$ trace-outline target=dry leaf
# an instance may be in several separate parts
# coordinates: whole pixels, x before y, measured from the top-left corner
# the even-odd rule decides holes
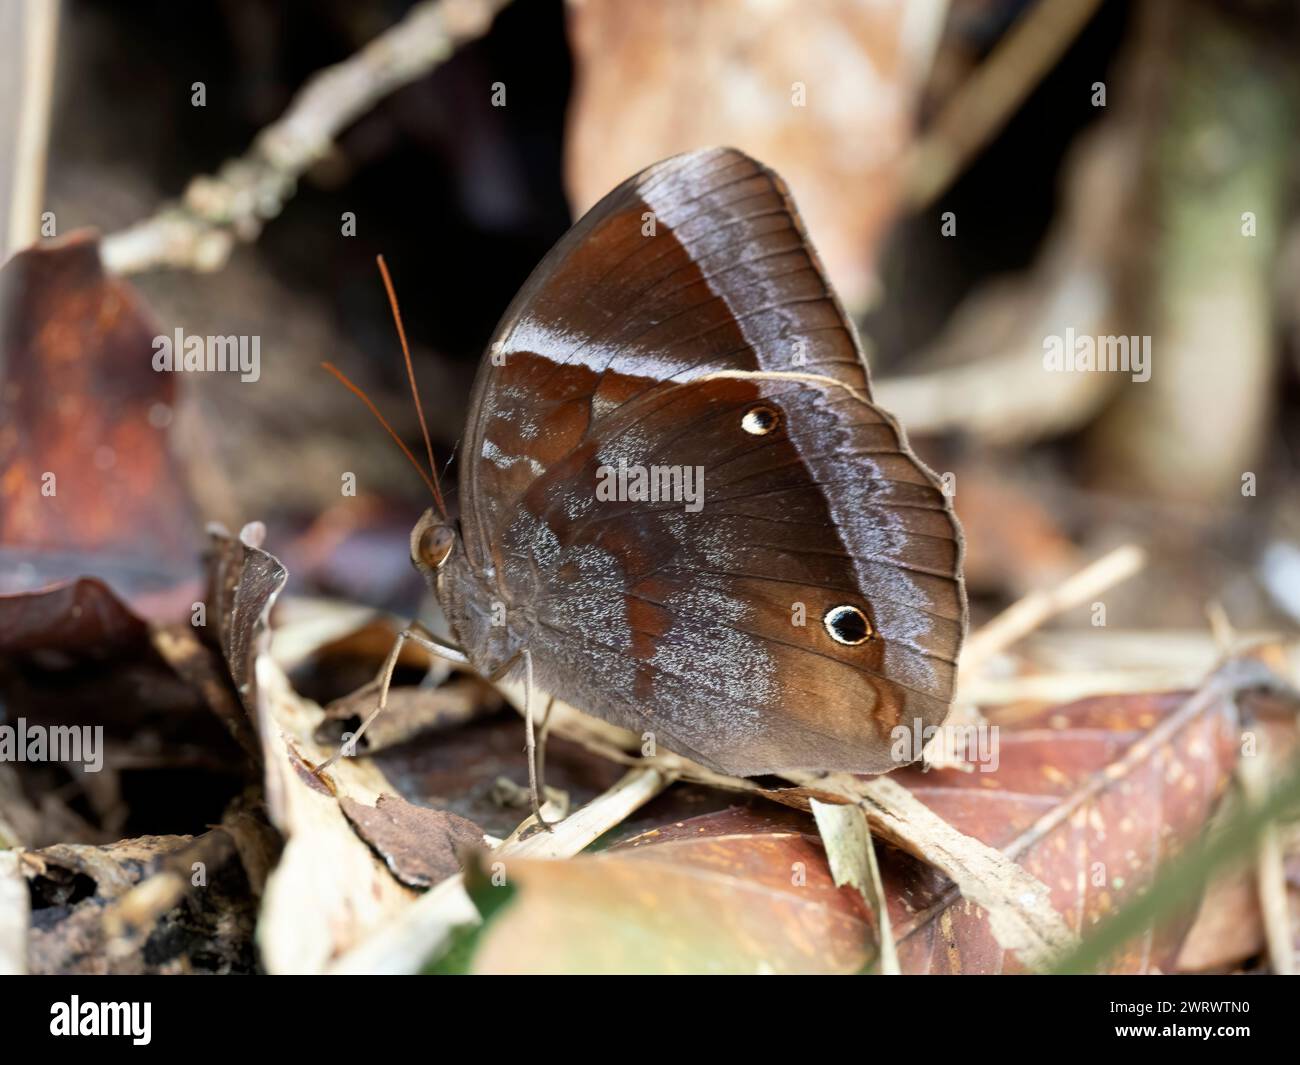
[[[1100,697],[1040,711],[1000,731],[1000,764],[996,773],[910,770],[893,777],[947,821],[1008,854],[1050,889],[1052,904],[1081,937],[1148,882],[1156,866],[1203,830],[1231,778],[1240,739],[1233,682],[1216,674],[1199,693]],[[997,943],[984,912],[952,894],[940,877],[910,870],[906,904],[893,913],[905,972],[997,972],[1016,967]],[[1191,918],[1186,915],[1128,945],[1111,963],[1116,972],[1168,971]]]
[[[130,284],[103,275],[97,239],[85,232],[20,252],[0,269],[0,510],[0,544],[6,544],[5,591],[27,590],[66,578],[100,577],[144,615],[164,617],[193,600],[192,562],[196,528],[193,509],[166,437],[175,388],[171,376],[152,369],[153,340],[160,330]]]
[[[473,971],[481,973],[851,973],[860,970],[874,953],[874,935],[866,906],[854,890],[835,886],[816,836],[777,826],[750,811],[730,810],[638,836],[607,853],[561,862],[504,859],[505,884],[516,892],[506,908],[489,922],[474,954]]]
[[[471,822],[448,812],[416,806],[398,797],[383,794],[373,807],[345,797],[339,801],[342,810],[363,838],[383,857],[392,873],[403,883],[413,887],[429,887],[459,872],[461,867],[456,850],[483,844],[484,832]]]
[[[952,831],[1015,859],[1029,884],[1044,884],[1046,902],[1080,935],[1132,897],[1151,877],[1157,865],[1203,831],[1232,775],[1240,739],[1236,699],[1271,676],[1256,663],[1244,662],[1225,667],[1196,692],[1099,697],[1023,714],[1000,729],[996,772],[909,769],[855,786],[866,802],[881,785],[907,792],[908,802],[891,802],[885,812],[885,827],[912,803],[932,810]],[[929,863],[951,859],[935,849],[925,860],[890,846],[880,851],[882,874],[903,971],[999,973],[1025,967],[998,937],[986,909],[961,896],[951,881]],[[1147,972],[1171,970],[1192,915],[1184,913],[1131,945],[1111,961],[1116,972]],[[810,796],[831,798],[810,787],[767,792],[783,801],[806,805]],[[912,827],[902,833],[910,850],[925,852],[928,846]],[[981,890],[997,890],[998,877],[988,870],[988,879],[974,883]],[[679,904],[665,885],[660,908],[667,911]],[[618,964],[617,957],[577,958],[582,964]],[[662,883],[684,891],[690,879],[683,874]],[[575,877],[599,878],[601,867],[594,865]],[[1022,906],[1025,900],[1005,899],[1006,909]],[[584,882],[583,891],[614,893]],[[655,965],[648,951],[636,963]]]
[[[410,895],[356,834],[338,806],[339,793],[372,802],[387,788],[379,773],[350,758],[338,764],[329,776],[315,777],[310,768],[326,758],[312,737],[322,718],[320,708],[299,699],[267,652],[269,612],[288,575],[278,560],[260,547],[262,528],[252,524],[236,540],[217,527],[210,529],[213,544],[210,600],[212,618],[237,689],[257,724],[265,769],[265,790],[269,817],[287,841],[278,864],[267,879],[258,926],[258,942],[267,971],[281,973],[319,973],[337,955],[357,943],[371,927],[409,902]]]

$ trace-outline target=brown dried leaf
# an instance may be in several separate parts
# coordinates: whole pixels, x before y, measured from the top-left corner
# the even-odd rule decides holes
[[[97,239],[83,232],[17,253],[0,271],[0,544],[5,545],[4,592],[24,591],[66,578],[101,577],[146,616],[163,616],[192,600],[191,578],[195,527],[194,512],[165,436],[175,392],[172,377],[152,368],[153,339],[160,331],[130,284],[103,274]]]
[[[35,591],[0,595],[0,653],[13,655],[57,652],[62,661],[80,659],[111,659],[129,648],[137,648],[147,640],[147,624],[102,581],[95,577],[58,583]]]
[[[1099,697],[1041,711],[1001,730],[1000,764],[996,773],[907,770],[893,778],[947,821],[1009,855],[1051,890],[1051,903],[1080,936],[1138,892],[1159,865],[1205,828],[1231,778],[1240,737],[1233,682],[1218,674],[1199,693]],[[906,870],[908,892],[893,916],[905,972],[999,972],[1019,968],[996,942],[984,913],[955,896],[943,879],[928,871],[917,877],[915,867]],[[1189,914],[1147,934],[1111,960],[1114,971],[1124,972],[1169,971],[1191,918]]]
[[[210,551],[207,601],[209,618],[214,624],[217,643],[223,654],[236,690],[250,716],[256,719],[255,658],[264,650],[270,610],[289,577],[279,559],[260,548],[266,529],[259,523],[251,523],[242,529],[237,540],[218,524],[209,525]]]
[[[267,811],[286,842],[276,867],[267,874],[257,937],[264,965],[270,972],[320,972],[335,955],[354,945],[375,924],[405,905],[411,897],[353,830],[339,808],[339,794],[373,801],[387,784],[372,767],[348,758],[325,775],[316,776],[311,769],[326,757],[312,737],[322,718],[319,708],[299,698],[267,651],[269,613],[288,576],[280,561],[261,548],[262,526],[246,525],[237,541],[218,526],[211,527],[212,549],[208,614],[239,695],[259,731]]]
[[[232,681],[219,654],[200,640],[193,626],[187,623],[157,627],[152,634],[153,647],[174,671],[203,696],[208,706],[221,721],[255,766],[260,760],[260,752],[255,731],[234,690]]]
[[[382,794],[374,807],[345,797],[340,800],[341,808],[358,832],[384,860],[397,878],[411,887],[429,887],[460,871],[461,864],[457,856],[458,849],[483,845],[484,832],[473,823],[452,813],[413,805],[398,797]]]
[[[506,881],[518,894],[486,928],[474,954],[473,971],[481,973],[571,972],[598,973],[853,973],[872,956],[874,939],[865,905],[853,889],[835,887],[817,836],[789,828],[793,814],[775,820],[745,809],[734,809],[646,832],[608,852],[564,862],[506,859]]]
[[[319,779],[307,768],[324,760],[325,753],[310,737],[320,718],[320,709],[299,699],[267,655],[257,657],[259,716],[266,768],[266,790],[271,818],[287,841],[279,862],[267,880],[258,927],[258,942],[266,969],[274,973],[315,973],[366,938],[378,926],[408,905],[413,895],[359,837],[340,809],[339,795],[374,802],[387,784],[364,760],[344,759]]]
[[[247,743],[252,733],[236,701],[237,717],[220,698],[225,669],[211,650],[193,641],[192,631],[179,634],[193,643],[194,658],[171,660],[157,641],[165,630],[152,628],[100,579],[88,578],[30,592],[0,597],[0,698],[11,725],[20,719],[32,727],[102,729],[102,772],[86,772],[82,763],[17,762],[0,768],[0,835],[30,847],[57,842],[99,843],[144,832],[181,832],[211,823],[242,784],[235,772],[242,762],[226,731]],[[181,801],[159,771],[187,773],[186,788]],[[226,722],[224,731],[212,713]]]
[[[1052,906],[1080,936],[1135,895],[1161,863],[1204,830],[1231,778],[1241,737],[1236,701],[1268,678],[1254,663],[1238,663],[1216,674],[1197,692],[1097,697],[1025,714],[1002,726],[996,772],[906,769],[888,777],[952,827],[1009,856],[1048,889]],[[707,967],[711,951],[730,972],[800,966],[787,941],[816,934],[821,939],[802,947],[845,965],[862,963],[873,950],[863,930],[856,957],[847,952],[844,929],[823,916],[814,922],[796,900],[768,898],[768,889],[790,889],[790,840],[779,831],[753,832],[734,818],[748,815],[712,815],[652,829],[630,843],[670,868],[647,873],[610,864],[624,849],[567,864],[578,869],[538,870],[509,861],[507,875],[520,894],[486,929],[474,965],[484,971],[659,971]],[[961,897],[950,880],[917,855],[878,845],[882,876],[904,973],[1021,971],[1023,964],[999,942],[985,910]],[[1179,913],[1112,959],[1114,972],[1170,972],[1192,916]],[[729,912],[704,928],[709,889],[696,886],[698,856],[684,846],[695,836],[711,841],[713,868],[733,878],[753,878],[756,890],[729,881],[714,911],[749,909],[748,913]],[[583,913],[579,898],[594,900],[598,944],[565,944]],[[819,847],[806,862],[809,882],[830,876]],[[807,839],[814,831],[804,814],[792,812],[784,827]],[[786,802],[805,803],[811,790],[771,792]],[[775,948],[754,929],[774,928]],[[699,957],[690,950],[697,932],[704,946]],[[745,854],[732,856],[730,838]]]

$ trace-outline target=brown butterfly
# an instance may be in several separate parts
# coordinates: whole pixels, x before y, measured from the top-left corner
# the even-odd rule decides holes
[[[865,360],[781,178],[738,150],[711,148],[665,159],[627,180],[588,212],[546,256],[508,308],[477,374],[461,461],[459,521],[450,519],[439,492],[411,534],[411,558],[439,597],[455,646],[414,627],[403,635],[490,678],[523,669],[530,768],[534,768],[534,686],[582,710],[644,735],[705,766],[741,777],[797,769],[881,772],[897,766],[891,730],[938,725],[947,714],[967,618],[960,529],[938,480],[912,453],[898,424],[872,402]],[[379,681],[381,710],[400,641]]]

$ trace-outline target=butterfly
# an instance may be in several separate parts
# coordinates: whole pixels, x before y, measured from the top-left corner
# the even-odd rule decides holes
[[[744,777],[797,769],[880,773],[899,765],[895,737],[942,723],[950,703],[967,618],[960,529],[940,480],[912,453],[898,424],[872,401],[868,371],[852,324],[836,298],[783,181],[737,149],[692,151],[654,164],[618,186],[577,222],[540,263],[504,314],[477,374],[459,463],[459,517],[450,517],[435,479],[426,478],[436,500],[411,531],[411,558],[441,602],[454,643],[414,626],[402,635],[491,679],[523,670],[530,771],[535,767],[534,707],[537,689],[717,771]],[[401,640],[380,677],[382,705]]]

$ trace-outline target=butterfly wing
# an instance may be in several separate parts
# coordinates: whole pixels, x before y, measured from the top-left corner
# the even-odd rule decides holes
[[[476,600],[503,602],[510,631],[531,649],[542,687],[585,711],[656,737],[662,745],[724,771],[747,775],[796,768],[882,771],[896,765],[891,730],[936,724],[947,713],[966,616],[958,526],[934,476],[912,455],[897,425],[871,402],[865,364],[780,178],[736,150],[714,149],[671,158],[630,179],[589,212],[548,255],[508,310],[479,373],[461,477],[462,530]],[[470,656],[489,644],[459,610]],[[839,607],[861,623],[841,630],[825,622]]]

